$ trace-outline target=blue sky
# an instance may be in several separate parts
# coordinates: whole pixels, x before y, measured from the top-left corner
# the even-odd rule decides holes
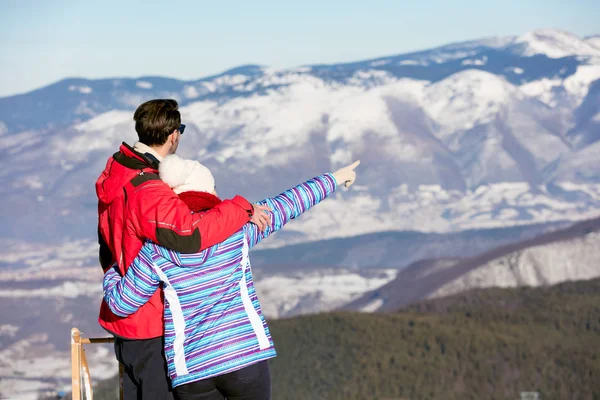
[[[360,60],[427,48],[452,42],[498,35],[515,35],[539,28],[558,28],[583,36],[600,33],[600,4],[599,0],[545,1],[457,1],[427,0],[406,2],[369,0],[321,1],[305,0],[301,2],[281,1],[160,1],[148,6],[140,1],[0,0],[0,39],[2,55],[0,65],[0,97],[35,89],[68,77],[100,78],[105,77],[133,77],[156,75],[184,79],[195,79],[244,64],[257,64],[281,67]]]

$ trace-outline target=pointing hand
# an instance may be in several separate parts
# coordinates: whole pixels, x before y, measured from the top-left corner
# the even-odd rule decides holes
[[[354,169],[361,164],[359,159],[352,164],[342,168],[333,173],[333,174],[339,186],[343,185],[346,187],[350,187],[354,182],[356,178],[356,173]]]

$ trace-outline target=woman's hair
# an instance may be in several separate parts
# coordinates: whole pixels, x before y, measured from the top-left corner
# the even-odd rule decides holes
[[[139,141],[149,146],[158,146],[162,145],[166,142],[169,135],[180,126],[181,118],[177,101],[172,99],[156,99],[145,102],[138,107],[134,114],[135,128],[138,134]]]

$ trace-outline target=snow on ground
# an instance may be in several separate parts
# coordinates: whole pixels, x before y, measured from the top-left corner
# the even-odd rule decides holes
[[[599,49],[600,49],[600,35],[595,35],[597,36],[592,36],[585,39],[586,42]]]
[[[554,79],[542,78],[544,79],[529,82],[520,86],[520,90],[527,96],[537,98],[537,99],[551,107],[553,107],[557,105],[556,97],[553,91],[555,88],[559,88],[562,84],[562,80],[558,79]]]
[[[359,309],[358,311],[365,312],[374,312],[378,310],[384,303],[383,299],[374,299],[372,302],[368,303]]]
[[[107,151],[116,149],[121,142],[125,141],[132,144],[137,140],[137,135],[134,129],[131,112],[129,111],[113,110],[99,115],[85,122],[78,124],[73,127],[75,132],[54,136],[49,145],[49,152],[53,159],[67,162],[76,163],[87,162],[91,153],[95,151]]]
[[[102,287],[99,280],[95,282],[65,282],[60,285],[49,288],[39,289],[24,289],[20,290],[14,289],[0,289],[0,298],[11,297],[29,298],[33,297],[42,298],[55,299],[59,297],[74,298],[81,296],[89,296],[95,298],[97,298],[102,295]]]
[[[55,395],[60,389],[69,393],[71,384],[71,361],[69,353],[56,351],[46,343],[48,337],[43,334],[36,334],[22,339],[8,348],[0,350],[0,374],[2,378],[0,382],[0,395],[7,396],[2,398],[18,400],[37,400],[40,394]],[[91,377],[94,382],[110,378],[118,373],[118,365],[112,350],[112,344],[105,344],[101,345],[89,345],[85,347]]]
[[[569,107],[576,107],[581,104],[588,92],[591,83],[600,79],[600,58],[590,59],[589,64],[579,65],[574,73],[563,80],[557,77],[553,78],[543,78],[539,80],[531,81],[520,86],[519,89],[527,96],[535,98],[551,107],[556,107],[558,104],[557,96],[564,91],[570,100]]]
[[[39,243],[33,243],[1,239],[0,244],[7,250],[0,253],[0,263],[17,267],[18,271],[9,269],[0,271],[0,280],[30,280],[40,274],[48,274],[43,278],[47,279],[51,276],[58,277],[66,276],[89,261],[89,265],[97,265],[98,245],[95,240],[68,240],[60,245],[47,245]],[[86,275],[81,279],[93,279],[96,277]]]
[[[347,237],[367,233],[390,230],[418,230],[424,232],[443,232],[482,228],[502,227],[526,224],[568,220],[577,221],[596,217],[600,215],[600,184],[581,184],[561,183],[557,185],[567,193],[564,198],[549,194],[542,186],[535,194],[526,182],[512,182],[483,185],[475,190],[465,192],[445,190],[438,186],[421,186],[418,190],[413,192],[402,186],[391,193],[388,199],[383,200],[364,192],[351,198],[344,198],[338,195],[320,204],[285,229],[289,232],[294,231],[300,234],[282,239],[276,235],[267,242],[260,245],[264,248],[280,246],[299,242],[320,240],[335,237]],[[383,204],[390,211],[381,211]],[[581,200],[567,199],[570,195]]]
[[[88,94],[93,92],[93,90],[91,87],[87,86],[82,86],[70,85],[68,88],[69,91],[77,91],[83,94]]]
[[[461,65],[472,65],[481,66],[486,64],[487,62],[487,57],[485,56],[481,57],[483,58],[473,59],[466,59],[461,62]]]
[[[441,297],[450,295],[474,288],[532,286],[553,285],[564,281],[590,279],[600,276],[600,252],[597,245],[600,239],[600,233],[596,232],[580,238],[527,248],[493,260],[471,271],[444,285],[428,297]]]
[[[151,82],[143,81],[136,81],[136,86],[143,89],[150,89],[154,86],[153,85]]]
[[[465,70],[427,87],[423,101],[425,108],[434,121],[440,124],[442,128],[441,137],[458,130],[467,130],[478,124],[482,124],[490,121],[497,115],[501,107],[512,98],[521,98],[521,94],[513,85],[496,75],[480,70]]]
[[[515,73],[515,74],[520,75],[524,73],[524,69],[517,67],[508,67],[504,69],[507,71],[509,71]]]
[[[359,297],[368,291],[373,290],[387,283],[396,277],[397,273],[395,269],[372,271],[366,276],[356,272],[337,269],[306,273],[298,272],[293,274],[277,275],[269,275],[256,282],[256,289],[260,299],[262,310],[268,318],[277,318],[306,313],[312,313],[329,311],[339,307]]]
[[[599,79],[600,79],[600,65],[582,65],[578,67],[576,72],[564,80],[564,87],[569,93],[579,100],[577,104],[578,106],[587,94],[591,83]]]
[[[196,98],[200,96],[200,92],[198,90],[195,86],[187,85],[184,88],[184,96],[189,99],[191,99]]]

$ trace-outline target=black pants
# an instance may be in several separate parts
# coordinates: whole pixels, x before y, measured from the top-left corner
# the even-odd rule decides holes
[[[173,396],[168,375],[167,364],[164,356],[163,337],[143,340],[129,340],[116,337],[114,343],[116,359],[124,366],[124,400],[173,400]]]
[[[267,361],[263,361],[242,369],[229,373],[215,377],[178,386],[174,388],[178,400],[271,400],[271,383],[270,370]]]

